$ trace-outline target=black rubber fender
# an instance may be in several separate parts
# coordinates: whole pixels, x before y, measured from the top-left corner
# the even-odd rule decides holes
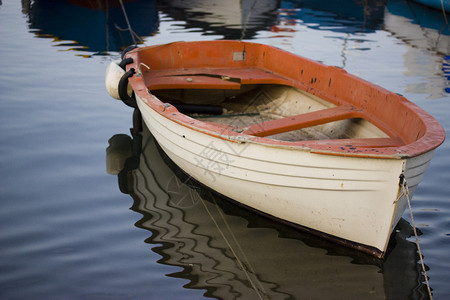
[[[122,51],[121,55],[121,59],[123,60],[127,52],[128,52],[136,48],[138,48],[138,46],[136,45],[131,45],[129,46]]]
[[[133,130],[132,128],[133,133],[137,133],[142,132],[143,128],[142,121],[142,115],[139,109],[137,108],[135,108],[133,114]]]
[[[126,58],[122,60],[119,64],[120,68],[121,67],[124,71],[126,66],[127,65],[133,62],[133,60],[130,56],[129,58]]]
[[[121,78],[118,85],[118,91],[120,99],[128,106],[135,108],[137,108],[136,100],[134,96],[134,92],[130,97],[128,94],[128,90],[127,92],[128,86],[128,79],[135,74],[135,72],[134,68],[130,68]]]

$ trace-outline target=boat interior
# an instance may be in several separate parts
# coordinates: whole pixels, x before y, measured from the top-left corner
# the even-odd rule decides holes
[[[150,106],[178,122],[191,122],[178,115],[170,115],[174,110],[166,110],[168,104],[175,106],[178,112],[198,120],[194,126],[226,135],[231,131],[253,137],[255,141],[277,145],[306,147],[322,153],[332,153],[338,155],[361,155],[391,157],[404,157],[415,156],[442,143],[445,135],[438,123],[430,116],[400,95],[393,93],[350,74],[340,68],[323,65],[276,48],[258,44],[233,41],[207,41],[203,42],[179,42],[163,45],[151,46],[129,52],[126,58],[132,60],[136,75],[129,79],[133,89],[144,98],[150,93],[156,97]]]
[[[350,105],[336,105],[312,94],[291,86],[280,84],[250,84],[241,85],[239,89],[164,89],[150,91],[162,101],[174,105],[181,112],[201,121],[213,123],[222,128],[245,134],[285,141],[337,140],[352,139],[352,145],[372,147],[398,146],[404,144],[400,138],[394,138],[367,120],[357,108]]]

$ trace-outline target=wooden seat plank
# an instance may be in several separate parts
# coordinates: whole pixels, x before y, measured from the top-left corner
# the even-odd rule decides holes
[[[144,79],[149,90],[168,89],[239,89],[242,84],[291,84],[289,80],[276,74],[257,68],[223,68],[219,69],[205,68],[197,68],[193,69],[145,70]]]
[[[363,117],[363,111],[349,104],[345,104],[343,105],[334,107],[313,112],[301,114],[255,124],[244,128],[243,134],[245,134],[263,137],[286,132],[323,124],[336,121],[352,118],[359,118]]]
[[[241,85],[240,83],[221,79],[216,77],[197,75],[199,76],[191,76],[193,75],[186,76],[164,76],[152,77],[146,78],[147,86],[148,90],[175,89],[240,89]]]

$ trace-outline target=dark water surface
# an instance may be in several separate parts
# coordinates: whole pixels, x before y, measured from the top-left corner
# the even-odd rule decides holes
[[[413,238],[409,211],[405,215],[392,239],[388,257],[380,261],[272,222],[237,207],[188,181],[172,166],[166,162],[150,134],[134,135],[130,133],[132,111],[120,102],[110,98],[104,87],[105,68],[111,60],[118,59],[120,49],[133,43],[117,1],[46,0],[20,1],[0,1],[0,299],[200,299],[209,297],[228,299],[424,299],[428,297]],[[242,39],[273,45],[327,64],[343,67],[349,72],[403,95],[432,114],[444,127],[448,135],[450,124],[450,30],[441,12],[402,0],[382,1],[345,1],[221,1],[123,1],[133,29],[146,46],[181,40]],[[438,150],[413,200],[413,210],[434,299],[450,299],[450,142],[446,141]],[[117,165],[127,157],[131,157],[119,175]]]

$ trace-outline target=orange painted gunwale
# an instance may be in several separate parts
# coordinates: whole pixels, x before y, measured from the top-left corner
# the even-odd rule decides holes
[[[135,93],[155,111],[174,122],[209,135],[235,142],[238,136],[244,136],[246,141],[264,144],[269,146],[305,149],[315,153],[335,155],[365,157],[401,158],[414,157],[432,150],[439,146],[445,139],[445,133],[441,125],[429,114],[403,97],[350,74],[341,69],[324,65],[270,46],[253,43],[234,41],[208,41],[204,42],[181,42],[135,49],[125,55],[133,58],[133,63],[128,65],[126,70],[133,68],[139,72],[129,79]],[[275,140],[225,129],[214,124],[193,119],[181,113],[174,107],[162,102],[147,90],[166,88],[225,88],[236,89],[241,84],[281,84],[293,86],[324,99],[340,107],[350,108],[356,112],[347,117],[361,117],[371,122],[391,137],[377,141],[373,139],[363,139],[301,141],[291,142]],[[287,120],[272,123],[274,130],[288,130],[293,123],[302,124],[301,115],[295,122]],[[233,78],[239,78],[239,82],[216,77],[204,76],[209,74]],[[318,118],[311,123],[305,122],[302,126],[310,126],[324,121]],[[339,119],[327,114],[327,122]],[[241,59],[233,57],[233,53],[243,53]],[[141,63],[151,67],[149,71]]]

